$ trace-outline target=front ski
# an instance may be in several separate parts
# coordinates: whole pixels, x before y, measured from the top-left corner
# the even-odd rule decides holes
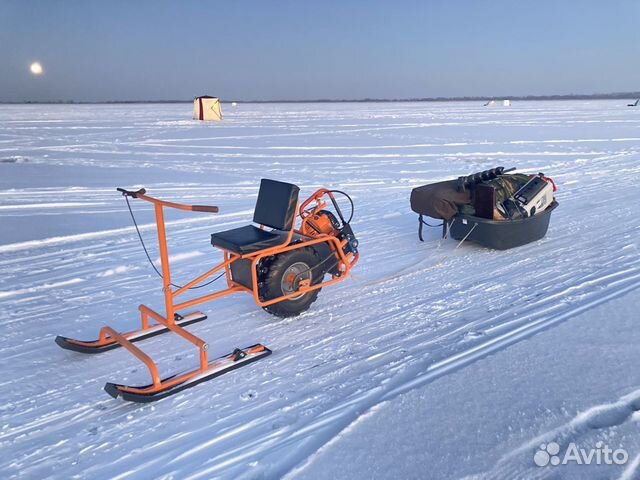
[[[99,340],[87,341],[77,340],[61,336],[57,336],[55,341],[61,348],[81,353],[93,354],[108,351],[122,346],[114,339]],[[169,331],[167,327],[161,324],[157,324],[145,329],[138,330],[123,334],[126,339],[133,343],[139,341],[144,340]],[[208,317],[199,311],[185,316],[176,315],[176,325],[183,327],[206,319]]]
[[[134,402],[145,403],[154,401],[164,398],[233,370],[254,362],[271,354],[271,350],[260,343],[243,349],[236,348],[232,353],[218,358],[209,363],[207,369],[203,371],[197,370],[183,374],[171,376],[161,380],[158,385],[148,385],[135,387],[120,384],[108,383],[104,386],[104,390],[114,398],[120,397],[125,400]]]

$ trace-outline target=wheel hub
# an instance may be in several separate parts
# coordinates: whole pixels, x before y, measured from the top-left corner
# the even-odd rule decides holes
[[[302,280],[311,280],[311,272],[308,265],[303,262],[296,262],[288,267],[283,274],[281,282],[281,288],[283,295],[287,295],[297,291]],[[304,293],[289,299],[291,300],[298,299],[304,295]]]

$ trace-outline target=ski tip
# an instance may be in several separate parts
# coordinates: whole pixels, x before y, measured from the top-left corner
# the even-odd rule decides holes
[[[99,353],[110,350],[119,346],[115,341],[109,344],[99,345],[97,340],[89,342],[78,341],[62,336],[57,336],[55,339],[55,343],[63,349],[80,353],[91,354]]]
[[[68,341],[67,337],[57,335],[55,339],[55,343],[63,349],[72,350],[73,348]]]
[[[112,397],[117,399],[120,394],[120,392],[115,383],[106,383],[104,387],[104,390]]]

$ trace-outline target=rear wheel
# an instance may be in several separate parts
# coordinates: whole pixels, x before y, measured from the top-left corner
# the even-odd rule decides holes
[[[302,280],[308,280],[313,285],[320,283],[324,275],[320,267],[314,268],[321,262],[312,248],[302,248],[284,253],[275,256],[261,282],[260,293],[262,299],[266,301],[296,292]],[[317,289],[262,308],[272,314],[281,317],[290,317],[295,316],[307,310],[316,299],[321,289]]]

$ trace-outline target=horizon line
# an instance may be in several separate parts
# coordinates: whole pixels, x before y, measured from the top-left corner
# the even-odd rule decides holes
[[[477,96],[427,97],[405,98],[370,98],[348,99],[306,99],[294,100],[290,99],[264,100],[255,99],[251,100],[221,100],[221,103],[265,104],[274,103],[381,103],[404,102],[427,102],[450,101],[486,101],[507,99],[512,100],[529,100],[533,101],[542,100],[619,99],[640,98],[640,90],[630,92],[622,92],[579,94],[526,95]],[[88,101],[66,100],[52,100],[48,101],[36,100],[6,101],[0,101],[0,104],[16,105],[23,104],[133,104],[156,103],[190,103],[194,100],[181,100],[173,99],[171,100],[102,100]]]

